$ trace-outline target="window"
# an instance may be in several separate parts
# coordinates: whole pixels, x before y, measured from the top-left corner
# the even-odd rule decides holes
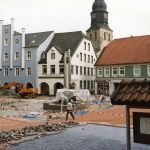
[[[90,89],[90,81],[88,81],[87,84],[87,88]]]
[[[90,55],[88,55],[88,63],[90,63]]]
[[[125,67],[120,67],[119,70],[119,76],[125,76]]]
[[[47,65],[42,65],[42,74],[47,74]]]
[[[19,60],[19,52],[16,52],[15,55],[15,60]]]
[[[51,59],[55,59],[55,53],[51,53]]]
[[[88,77],[90,74],[90,68],[88,66]]]
[[[4,61],[8,61],[8,53],[4,53]]]
[[[82,75],[82,66],[80,66],[80,75]]]
[[[109,33],[108,36],[108,40],[111,41],[111,37]]]
[[[113,67],[112,70],[112,76],[114,77],[118,76],[118,68],[117,67]]]
[[[82,61],[82,53],[80,53],[80,61]]]
[[[106,32],[104,32],[104,40],[106,40]]]
[[[45,59],[46,57],[46,53],[44,52],[42,52],[41,57],[41,59]]]
[[[109,67],[105,67],[104,70],[104,77],[110,77],[110,68]]]
[[[71,74],[74,74],[74,66],[72,64],[71,69]]]
[[[4,46],[8,46],[8,39],[6,39],[8,38],[4,39]]]
[[[103,68],[98,68],[98,77],[103,77]]]
[[[80,80],[80,89],[82,89],[82,80]]]
[[[147,76],[150,76],[150,66],[147,66]]]
[[[19,76],[20,74],[20,69],[19,68],[15,68],[15,76]]]
[[[27,54],[27,60],[31,60],[32,57],[31,52],[32,51],[28,51]]]
[[[60,74],[64,74],[64,65],[60,65],[59,67],[60,71],[59,69]]]
[[[86,62],[86,54],[84,54],[84,62]]]
[[[51,74],[55,74],[55,65],[51,65]]]
[[[15,41],[17,45],[19,43],[19,39],[17,39]]]
[[[95,40],[97,40],[97,32],[95,32]]]
[[[8,68],[4,68],[4,76],[8,76],[9,75],[8,70]]]
[[[93,70],[95,69],[91,68],[91,76],[93,76]]]
[[[78,66],[76,66],[76,73],[78,76]]]
[[[32,72],[31,73],[31,68],[29,68],[31,67],[27,68],[27,76],[31,76]]]
[[[92,33],[90,33],[90,38],[92,41]]]
[[[84,67],[84,75],[86,75],[86,67]]]
[[[86,50],[86,42],[84,42],[84,50]]]
[[[93,56],[91,56],[91,63],[93,63]]]
[[[84,89],[86,89],[86,80],[84,80]]]
[[[92,80],[91,82],[91,89],[95,88],[94,87],[94,84]]]
[[[134,66],[134,77],[140,77],[141,75],[141,67],[139,66]]]
[[[90,43],[88,43],[88,51],[90,51]]]

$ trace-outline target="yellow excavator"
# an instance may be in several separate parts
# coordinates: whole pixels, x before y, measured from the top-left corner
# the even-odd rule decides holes
[[[6,89],[10,89],[11,87],[15,87],[15,95],[14,93],[15,98],[21,98],[25,97],[25,96],[29,98],[33,98],[37,96],[38,92],[38,89],[36,88],[27,88],[26,84],[14,82],[10,82],[12,83],[9,83],[5,85],[2,87],[0,87],[0,91],[5,91]]]

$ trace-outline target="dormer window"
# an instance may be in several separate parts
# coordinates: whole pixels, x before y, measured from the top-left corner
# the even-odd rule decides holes
[[[46,56],[45,52],[42,52],[41,57],[41,59],[45,59],[46,57]]]

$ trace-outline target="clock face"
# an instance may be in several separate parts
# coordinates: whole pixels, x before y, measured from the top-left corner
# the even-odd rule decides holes
[[[92,19],[95,19],[96,18],[96,14],[94,12],[92,15]]]
[[[107,13],[104,13],[104,18],[107,18],[108,17]]]

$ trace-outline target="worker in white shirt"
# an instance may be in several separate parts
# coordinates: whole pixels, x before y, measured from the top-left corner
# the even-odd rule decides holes
[[[67,104],[67,109],[66,120],[68,120],[68,115],[70,114],[74,120],[75,118],[73,114],[73,110],[72,99],[69,99],[68,103]]]

